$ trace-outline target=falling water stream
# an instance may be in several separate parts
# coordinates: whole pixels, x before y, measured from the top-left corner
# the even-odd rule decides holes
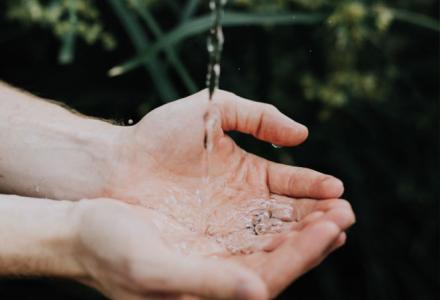
[[[218,121],[218,114],[216,114],[212,103],[214,94],[219,86],[220,73],[221,69],[220,64],[223,47],[224,39],[221,23],[223,8],[227,1],[228,0],[210,0],[209,5],[212,12],[213,22],[207,40],[207,48],[209,56],[209,61],[206,82],[209,94],[208,107],[204,117],[205,128],[203,144],[207,155],[207,167],[205,171],[205,177],[209,178],[209,156],[212,151],[213,145],[213,131],[217,121]]]
[[[269,192],[265,190],[264,195],[259,195],[254,199],[245,199],[243,206],[239,206],[229,214],[226,220],[212,220],[211,216],[207,219],[206,215],[201,214],[199,222],[200,228],[206,228],[207,234],[232,254],[252,252],[252,244],[255,244],[257,235],[280,232],[285,229],[286,223],[292,221],[292,207],[288,205],[278,204],[271,200]],[[212,14],[213,22],[207,40],[207,48],[209,56],[209,62],[206,83],[209,95],[207,108],[204,117],[204,132],[203,143],[204,151],[203,156],[204,172],[202,188],[196,192],[202,211],[206,211],[212,202],[212,186],[218,185],[218,182],[213,182],[211,166],[213,157],[214,143],[214,130],[218,124],[220,116],[213,102],[216,91],[219,87],[221,54],[223,49],[224,37],[221,24],[223,9],[228,0],[210,0],[209,4]],[[234,230],[223,233],[218,228],[227,227],[234,226]],[[242,200],[238,193],[230,196],[237,202]],[[217,228],[217,232],[210,233],[209,228]],[[279,146],[273,145],[274,147],[279,148]]]
[[[224,37],[221,23],[224,5],[226,4],[227,0],[210,0],[209,6],[212,12],[213,20],[212,27],[211,27],[207,41],[207,48],[209,56],[209,61],[206,84],[209,92],[209,99],[211,102],[215,90],[219,88],[220,68],[220,63],[222,51],[223,49]]]

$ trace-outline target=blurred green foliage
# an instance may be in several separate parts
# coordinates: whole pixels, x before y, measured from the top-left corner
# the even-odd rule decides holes
[[[319,11],[321,17],[316,18],[310,23],[324,22],[323,45],[328,49],[325,62],[326,72],[319,77],[309,72],[305,72],[301,79],[303,94],[306,99],[324,103],[327,108],[322,115],[327,117],[331,108],[343,106],[351,98],[381,99],[387,96],[386,87],[391,85],[397,71],[394,64],[388,64],[381,75],[368,68],[359,69],[359,54],[367,44],[378,46],[383,42],[390,26],[400,15],[383,2],[343,0],[336,1],[318,0],[309,1],[299,0],[270,1],[266,0],[235,0],[230,2],[230,7],[255,13],[270,13],[269,19],[246,21],[247,15],[240,15],[236,18],[243,21],[239,24],[256,23],[266,27],[274,25],[290,23],[285,20],[286,13],[294,24],[297,10]],[[90,44],[100,42],[108,51],[117,47],[117,39],[115,34],[110,32],[102,18],[96,1],[88,0],[58,0],[16,0],[8,2],[6,16],[11,20],[16,20],[28,25],[37,24],[51,29],[64,43],[59,55],[60,63],[72,63],[75,44],[72,41],[77,35]],[[141,55],[155,49],[154,55],[161,50],[165,50],[168,56],[168,61],[177,71],[188,92],[195,92],[196,85],[176,53],[169,47],[176,46],[188,35],[198,34],[199,31],[191,32],[195,24],[182,32],[182,37],[173,41],[172,45],[166,42],[166,36],[150,11],[164,4],[159,1],[149,0],[113,0],[108,2],[121,20],[139,53],[140,57],[128,66],[115,67],[110,74],[119,75],[138,66],[155,56]],[[177,96],[175,91],[170,92],[172,85],[166,75],[161,75],[157,87],[164,100]],[[188,1],[182,14],[185,18],[176,26],[191,22],[191,18],[198,6],[207,6],[203,1]],[[440,30],[438,22],[422,15],[413,14],[412,22],[437,31]],[[157,41],[149,46],[142,36],[144,30],[135,17],[141,19]],[[206,18],[200,29],[206,30],[210,26],[211,18]],[[158,75],[159,71],[156,65],[149,71],[153,77]],[[304,23],[311,22],[305,18]]]
[[[330,258],[320,267],[291,286],[281,299],[437,299],[440,284],[438,271],[439,247],[439,144],[439,2],[435,0],[410,1],[340,0],[229,0],[224,17],[225,45],[220,86],[251,99],[267,99],[287,114],[309,126],[311,135],[307,144],[294,149],[276,149],[239,134],[231,134],[245,149],[273,160],[312,167],[341,177],[346,185],[345,197],[352,201],[359,222],[350,233],[348,246]],[[207,60],[206,33],[211,23],[207,1],[139,0],[4,0],[0,4],[0,78],[47,97],[62,100],[80,111],[91,115],[119,120],[138,119],[154,107],[204,87]],[[89,299],[70,288],[66,296],[51,296],[52,285],[47,283],[46,299]],[[8,283],[0,283],[0,298],[8,299]],[[20,299],[28,299],[24,292]]]

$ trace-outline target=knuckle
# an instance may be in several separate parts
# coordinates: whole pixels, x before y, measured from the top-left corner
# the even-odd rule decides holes
[[[264,105],[266,111],[271,112],[279,112],[278,108],[272,104],[266,103]]]
[[[224,100],[233,100],[237,97],[236,94],[233,93],[228,91],[218,89],[216,92],[219,98],[223,99]]]
[[[324,222],[325,226],[325,230],[327,231],[328,235],[331,235],[336,237],[340,232],[341,231],[338,225],[333,222],[327,221]]]

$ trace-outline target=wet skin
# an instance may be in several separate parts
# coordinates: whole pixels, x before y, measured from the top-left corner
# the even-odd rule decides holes
[[[247,100],[227,92],[219,91],[215,94],[212,106],[209,110],[215,120],[212,137],[213,149],[207,159],[203,144],[205,128],[204,118],[208,109],[207,90],[160,107],[147,115],[137,125],[121,129],[119,147],[114,150],[118,158],[108,175],[111,188],[105,191],[106,196],[142,206],[142,210],[148,217],[152,230],[157,231],[163,243],[173,251],[202,255],[236,261],[256,271],[264,281],[272,295],[276,294],[292,281],[320,261],[330,252],[344,243],[346,237],[344,231],[354,223],[354,216],[350,206],[346,201],[338,199],[343,193],[342,183],[336,178],[308,169],[283,165],[268,161],[240,149],[225,132],[235,130],[250,134],[259,139],[281,146],[294,146],[303,142],[308,134],[307,129],[282,114],[272,106]],[[290,217],[278,218],[283,224],[281,234],[272,233],[255,236],[255,230],[245,230],[237,236],[232,235],[234,241],[217,239],[246,228],[252,217],[258,199],[272,199],[291,213]],[[248,255],[231,255],[230,243],[239,246],[239,253],[255,253]],[[206,160],[209,159],[209,179],[207,177]]]

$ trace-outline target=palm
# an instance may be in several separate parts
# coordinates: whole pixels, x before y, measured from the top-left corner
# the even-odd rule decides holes
[[[214,102],[214,108],[210,113],[217,116],[213,137],[214,147],[208,158],[203,145],[205,126],[204,119],[208,105],[206,93],[203,92],[158,108],[146,116],[138,125],[128,128],[129,132],[124,135],[125,145],[120,154],[123,164],[118,168],[112,197],[140,204],[156,211],[155,222],[167,241],[185,251],[219,255],[237,251],[251,252],[268,244],[267,239],[255,235],[255,228],[250,226],[256,211],[267,209],[274,213],[271,221],[272,227],[264,229],[268,233],[276,233],[288,227],[290,222],[304,216],[297,214],[302,210],[287,198],[281,201],[277,194],[283,194],[295,197],[331,198],[340,196],[342,188],[336,180],[330,185],[325,186],[324,180],[333,178],[310,170],[279,165],[245,152],[236,145],[230,137],[223,133],[228,130],[238,130],[250,133],[261,139],[282,145],[293,145],[302,142],[307,134],[305,128],[267,106],[237,99],[232,94],[220,92]]]

